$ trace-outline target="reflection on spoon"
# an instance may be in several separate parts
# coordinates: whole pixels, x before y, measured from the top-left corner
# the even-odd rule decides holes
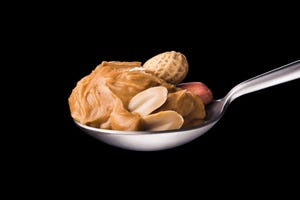
[[[123,131],[100,129],[91,127],[75,122],[83,131],[101,141],[120,148],[139,151],[153,151],[169,149],[185,144],[197,138],[202,135],[214,126],[221,118],[225,112],[229,104],[234,100],[242,95],[263,89],[300,78],[300,60],[299,60],[283,66],[249,79],[233,87],[224,98],[218,100],[214,100],[206,107],[207,115],[206,122],[200,126],[188,129],[184,129],[164,131],[157,131],[153,132],[149,131]]]

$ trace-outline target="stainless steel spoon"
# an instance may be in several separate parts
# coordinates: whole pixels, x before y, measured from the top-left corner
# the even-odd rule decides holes
[[[153,151],[169,149],[185,144],[197,138],[202,135],[214,126],[221,118],[225,112],[229,104],[234,100],[242,95],[246,94],[266,88],[300,78],[300,60],[299,60],[267,72],[245,81],[232,88],[224,98],[212,101],[206,108],[207,114],[207,118],[204,124],[200,126],[188,129],[184,129],[154,132],[140,131],[121,131],[100,129],[91,127],[75,122],[83,131],[101,141],[108,144],[124,149],[140,151]]]

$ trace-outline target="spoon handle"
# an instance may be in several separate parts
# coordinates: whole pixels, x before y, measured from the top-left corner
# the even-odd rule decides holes
[[[237,85],[233,88],[230,91],[226,96],[225,98],[227,102],[228,103],[229,103],[238,97],[242,95],[246,94],[263,89],[283,83],[294,80],[300,78],[300,60],[298,60],[293,62],[272,70],[247,80]]]

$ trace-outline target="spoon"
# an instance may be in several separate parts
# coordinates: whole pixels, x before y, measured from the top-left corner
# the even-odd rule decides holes
[[[300,60],[296,61],[275,69],[249,79],[237,85],[230,90],[225,97],[215,100],[208,104],[206,108],[207,116],[206,120],[202,125],[187,129],[183,129],[151,132],[152,131],[124,131],[100,129],[84,125],[76,121],[74,121],[84,132],[101,141],[110,145],[128,150],[143,151],[155,151],[173,148],[187,143],[197,138],[205,133],[210,129],[221,119],[230,103],[237,98],[243,95],[293,80],[300,78]]]

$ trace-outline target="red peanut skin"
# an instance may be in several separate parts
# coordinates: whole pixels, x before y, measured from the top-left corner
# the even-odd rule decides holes
[[[209,104],[213,99],[213,94],[211,90],[204,83],[200,82],[188,82],[184,83],[181,83],[176,86],[191,92],[198,96],[203,102],[205,104]]]

